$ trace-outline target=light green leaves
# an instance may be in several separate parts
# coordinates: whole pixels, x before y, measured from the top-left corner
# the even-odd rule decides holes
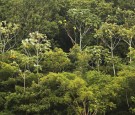
[[[17,30],[19,29],[19,25],[17,24],[11,23],[5,22],[7,21],[4,21],[0,22],[0,53],[4,53],[15,46],[16,44],[16,40]]]
[[[69,9],[68,12],[69,17],[72,19],[74,24],[78,24],[74,26],[80,27],[79,26],[79,22],[82,27],[81,23],[82,24],[85,26],[89,26],[93,27],[91,26],[97,27],[99,23],[100,20],[99,19],[96,15],[92,14],[90,10],[88,9]]]
[[[63,53],[63,50],[59,48],[54,48],[56,49],[45,52],[44,57],[43,68],[48,71],[49,69],[49,71],[58,72],[65,71],[70,65],[70,60],[69,60],[67,55],[64,51]]]

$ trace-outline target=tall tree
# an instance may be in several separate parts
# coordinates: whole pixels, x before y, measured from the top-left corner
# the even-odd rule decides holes
[[[17,38],[16,38],[18,27],[19,29],[19,25],[13,23],[9,23],[5,21],[1,21],[3,22],[0,22],[0,54],[2,54],[2,55],[7,51],[14,47],[16,44]]]
[[[43,55],[46,50],[49,50],[50,46],[50,42],[47,40],[47,36],[38,32],[38,31],[34,32],[33,32],[29,34],[29,38],[24,40],[22,40],[22,44],[24,49],[24,51],[26,54],[27,55],[32,59],[33,59],[34,63],[35,70],[37,74],[38,78],[39,76],[39,71],[43,69],[42,68],[40,64],[42,59],[43,59]]]
[[[104,45],[108,47],[109,48],[111,52],[112,63],[113,69],[113,73],[115,77],[116,74],[115,66],[114,59],[114,50],[117,46],[119,43],[121,39],[119,36],[119,29],[120,27],[119,26],[115,24],[108,23],[104,22],[106,23],[103,23],[99,29],[97,31],[97,33],[96,33],[99,38],[103,41]]]
[[[76,35],[78,34],[76,33],[80,34],[77,36],[74,36],[76,37],[71,39],[74,40],[74,43],[78,43],[79,41],[80,50],[81,52],[84,47],[84,45],[82,44],[84,37],[86,37],[87,34],[91,34],[91,32],[95,29],[93,28],[97,28],[100,23],[100,20],[97,15],[96,15],[92,13],[91,12],[89,9],[77,9],[73,8],[75,9],[70,9],[68,10],[68,14],[70,22],[73,26],[73,27],[75,34]],[[66,23],[65,27],[66,29],[68,25]],[[70,36],[71,37],[70,33],[67,30],[67,32]],[[77,40],[77,37],[79,37],[79,40]],[[86,41],[89,42],[89,40]]]

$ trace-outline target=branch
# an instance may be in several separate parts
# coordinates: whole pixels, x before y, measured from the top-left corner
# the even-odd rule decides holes
[[[67,34],[71,41],[73,45],[76,44],[76,43],[71,36],[67,29],[65,27],[65,32],[66,30]]]
[[[85,31],[84,29],[84,34],[83,32],[82,36],[85,36],[90,29],[91,27],[90,25]]]
[[[108,43],[107,44],[103,38],[102,40],[108,47],[109,48],[111,49],[110,45]]]
[[[119,38],[118,42],[115,44],[114,43],[115,47],[114,45],[113,50],[117,47],[121,39]]]

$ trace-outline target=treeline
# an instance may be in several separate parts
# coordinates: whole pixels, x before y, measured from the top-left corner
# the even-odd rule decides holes
[[[0,115],[135,115],[135,109],[135,44],[135,0],[55,0],[0,0]]]

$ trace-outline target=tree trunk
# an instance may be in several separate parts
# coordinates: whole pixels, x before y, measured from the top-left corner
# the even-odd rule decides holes
[[[82,36],[80,31],[80,51],[82,51]]]
[[[97,68],[99,72],[100,63],[99,59],[98,61]]]
[[[36,61],[36,67],[37,71],[38,83],[39,85],[39,74],[38,76],[39,70],[39,51],[37,47],[36,54],[37,52]]]
[[[114,77],[116,74],[114,61],[114,56],[113,51],[114,47],[113,46],[113,42],[111,40],[111,57],[112,61],[113,71]]]
[[[23,76],[24,82],[24,94],[26,90],[26,83],[25,76],[25,72]]]
[[[132,61],[131,52],[132,45],[132,41],[130,39],[129,44],[129,48],[130,52],[129,59],[129,63],[133,62]]]
[[[112,62],[113,68],[113,72],[114,75],[115,77],[116,73],[114,61],[113,60]],[[113,49],[111,52],[111,55],[112,61],[114,57],[113,53]]]

